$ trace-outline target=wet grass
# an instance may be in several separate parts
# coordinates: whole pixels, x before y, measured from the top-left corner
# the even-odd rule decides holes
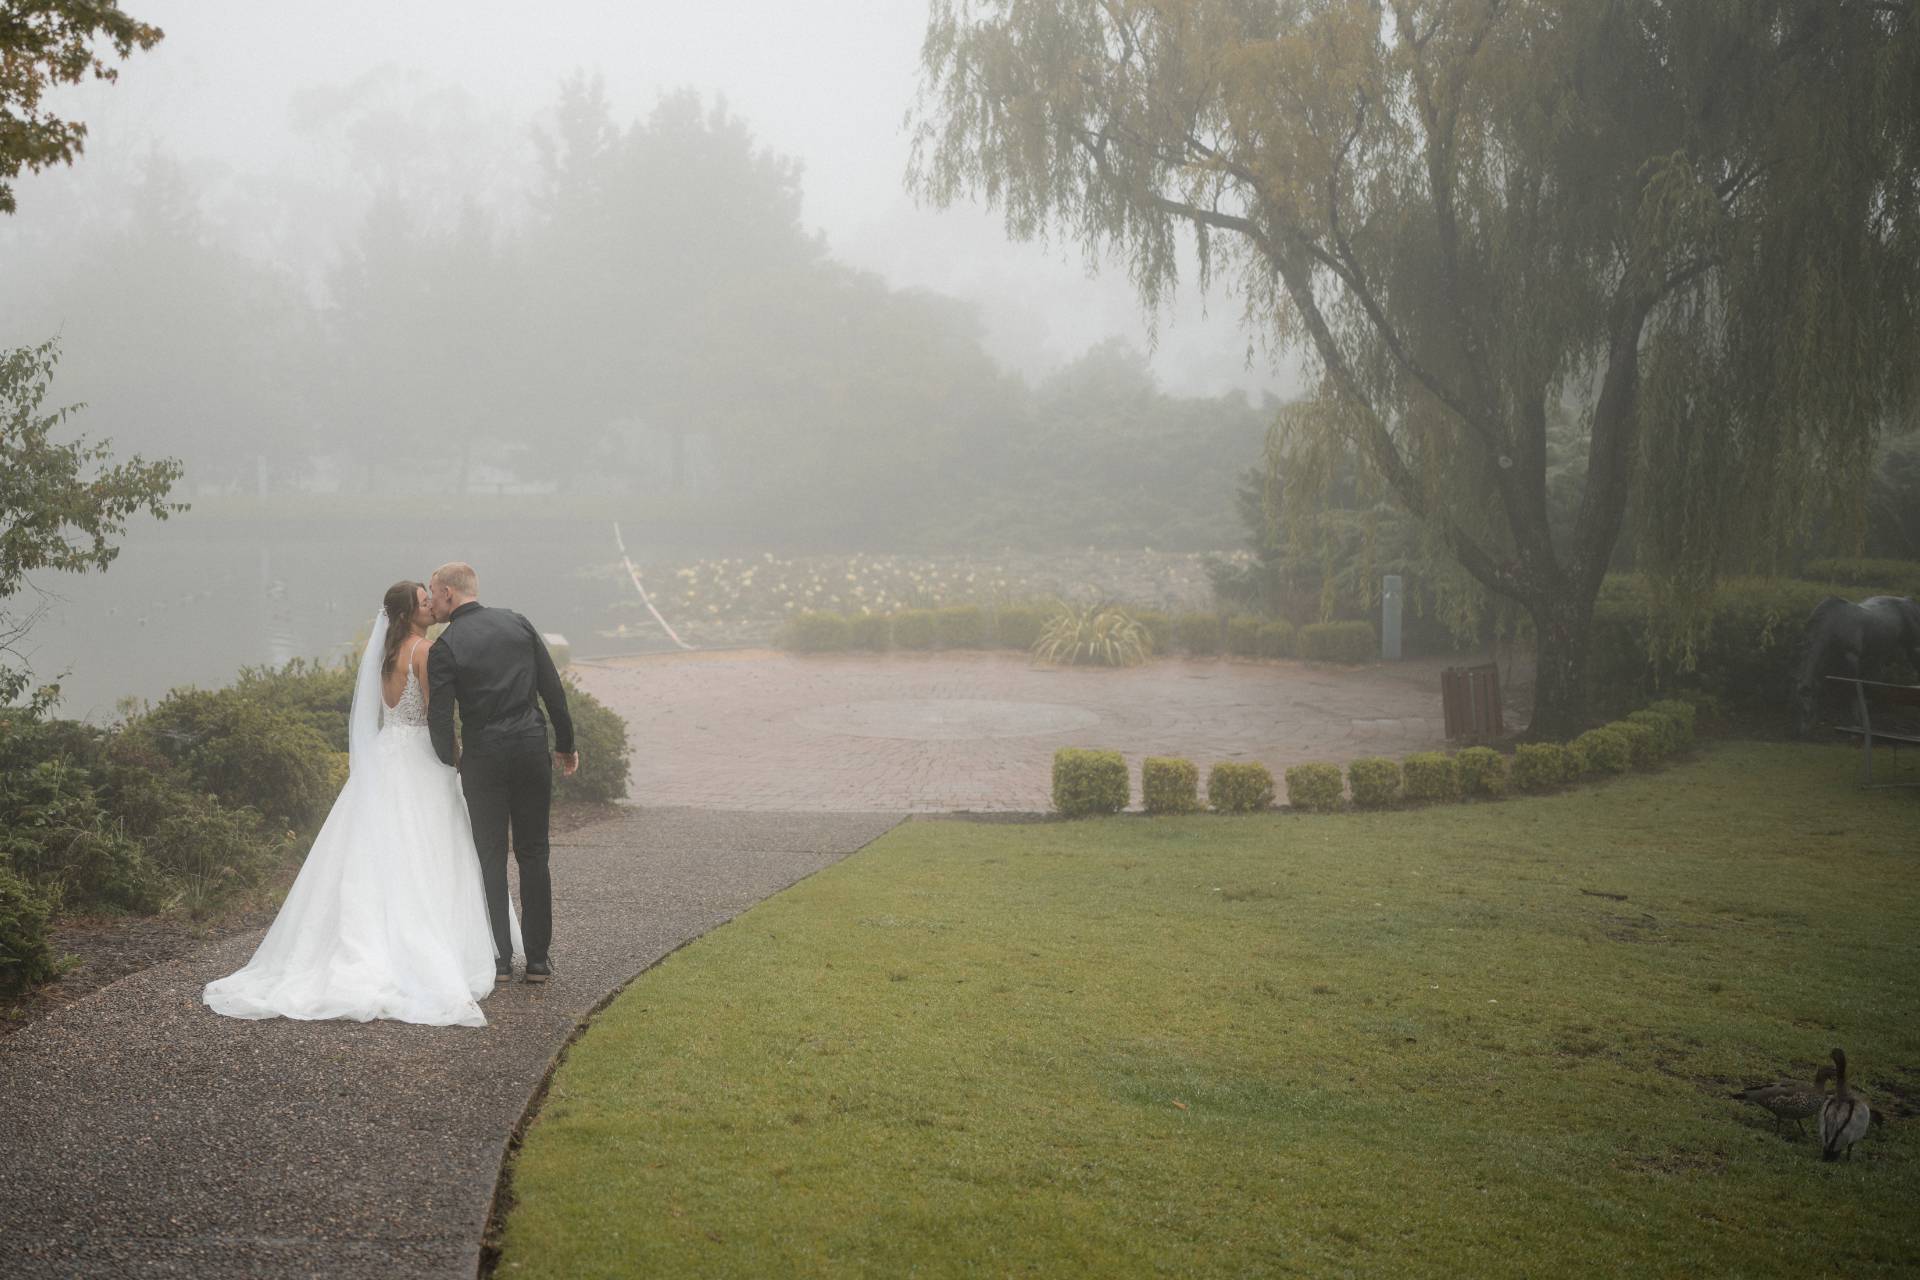
[[[558,1074],[515,1167],[500,1270],[509,1275],[1175,1275],[1908,1274],[1920,1252],[1920,1126],[1907,1099],[1920,1085],[1920,792],[1858,792],[1850,752],[1740,744],[1668,770],[1558,797],[1374,815],[1139,818],[1034,826],[915,822],[680,952],[638,981],[595,1022]],[[1725,1093],[1783,1072],[1808,1077],[1834,1043],[1847,1048],[1861,1090],[1895,1117],[1838,1165]]]

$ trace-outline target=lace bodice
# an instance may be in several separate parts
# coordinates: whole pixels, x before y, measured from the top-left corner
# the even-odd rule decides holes
[[[397,702],[390,707],[385,707],[382,722],[383,727],[399,726],[423,727],[427,725],[425,697],[409,659],[405,686]]]

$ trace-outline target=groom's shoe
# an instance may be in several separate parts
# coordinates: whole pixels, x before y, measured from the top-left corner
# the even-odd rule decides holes
[[[541,984],[547,982],[552,976],[552,969],[550,963],[544,960],[530,960],[526,965],[524,976],[524,982],[531,984]]]
[[[496,970],[495,979],[496,985],[506,984],[511,981],[512,973],[511,961],[504,959],[496,959]]]

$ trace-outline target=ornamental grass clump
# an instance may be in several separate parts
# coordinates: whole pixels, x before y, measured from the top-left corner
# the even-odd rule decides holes
[[[1632,765],[1630,745],[1625,737],[1610,728],[1600,727],[1583,733],[1571,744],[1587,772],[1609,774],[1625,773]]]
[[[1508,781],[1506,760],[1500,753],[1489,747],[1470,747],[1460,752],[1454,757],[1462,793],[1468,797],[1496,798],[1506,794]]]
[[[1290,623],[1283,620],[1263,623],[1258,630],[1257,650],[1260,657],[1273,659],[1295,657],[1297,641],[1295,627]]]
[[[1298,631],[1299,656],[1307,660],[1354,664],[1372,661],[1378,654],[1378,643],[1371,624],[1358,621],[1313,623]]]
[[[916,609],[903,611],[893,616],[892,636],[894,645],[901,649],[923,650],[933,648],[935,633],[935,619],[933,611]]]
[[[827,612],[808,611],[794,615],[787,623],[782,639],[783,647],[792,652],[805,653],[844,651],[849,645],[849,620],[841,614]]]
[[[849,618],[848,623],[848,648],[863,651],[886,651],[891,645],[892,619],[884,614],[865,614]]]
[[[1413,754],[1402,761],[1401,772],[1405,795],[1410,800],[1421,802],[1446,802],[1458,799],[1460,794],[1460,777],[1454,758],[1439,752]]]
[[[1055,809],[1064,816],[1075,817],[1116,813],[1125,808],[1129,800],[1129,776],[1124,759],[1118,752],[1069,748],[1061,748],[1056,752],[1053,765],[1052,798]]]
[[[1144,662],[1152,651],[1148,633],[1123,610],[1109,602],[1100,602],[1076,608],[1062,603],[1047,624],[1032,651],[1038,660],[1064,665],[1133,666]]]
[[[1521,744],[1516,750],[1510,774],[1512,784],[1516,790],[1531,793],[1542,793],[1556,790],[1579,775],[1577,757],[1563,745],[1550,743]]]
[[[1146,758],[1142,767],[1142,797],[1145,810],[1150,814],[1184,814],[1198,811],[1198,771],[1194,763],[1183,758]]]
[[[1175,628],[1180,646],[1189,655],[1201,657],[1215,656],[1220,654],[1223,640],[1221,619],[1218,615],[1201,613],[1181,614],[1175,621]]]
[[[1273,775],[1264,765],[1252,762],[1215,764],[1209,773],[1207,790],[1209,805],[1219,813],[1245,813],[1262,811],[1272,806],[1275,794]]]
[[[1229,618],[1226,625],[1226,649],[1231,656],[1252,658],[1259,656],[1259,640],[1261,621],[1256,617],[1248,615],[1236,615]]]
[[[1323,812],[1337,810],[1341,805],[1345,790],[1342,772],[1338,766],[1330,763],[1314,762],[1288,768],[1285,772],[1289,807],[1311,812]]]
[[[1372,757],[1353,760],[1348,767],[1348,785],[1356,808],[1371,809],[1385,808],[1392,805],[1399,796],[1401,780],[1400,768],[1396,762],[1385,758]]]

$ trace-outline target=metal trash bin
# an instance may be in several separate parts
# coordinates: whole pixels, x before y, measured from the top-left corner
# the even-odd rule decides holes
[[[1487,740],[1504,736],[1504,730],[1499,689],[1497,664],[1488,663],[1480,666],[1448,668],[1442,673],[1442,692],[1445,732],[1447,739]]]

